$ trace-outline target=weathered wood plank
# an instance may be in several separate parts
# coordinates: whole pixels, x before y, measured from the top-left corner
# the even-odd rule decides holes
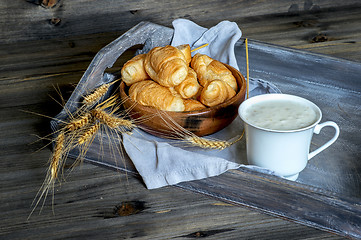
[[[52,8],[45,8],[27,1],[18,1],[1,1],[0,6],[0,43],[19,41],[24,41],[44,39],[53,39],[61,37],[108,32],[116,32],[123,33],[131,27],[142,21],[150,21],[162,25],[170,27],[172,20],[179,18],[185,18],[193,20],[206,27],[210,27],[225,19],[235,21],[241,25],[250,18],[256,21],[264,17],[275,15],[279,17],[291,14],[297,14],[305,12],[315,16],[320,13],[330,13],[343,10],[346,14],[351,8],[361,7],[358,0],[348,0],[337,2],[331,0],[325,1],[294,1],[290,2],[285,0],[279,1],[261,1],[253,2],[239,0],[225,1],[184,1],[180,4],[176,1],[116,1],[112,0],[102,1],[70,1],[64,0]],[[266,21],[264,26],[270,26]]]
[[[43,211],[39,216],[37,212],[26,222],[26,219],[31,209],[29,206],[42,180],[43,168],[38,168],[31,171],[19,171],[1,175],[1,186],[3,190],[0,194],[1,200],[0,210],[4,213],[0,221],[1,225],[0,235],[2,239],[23,239],[25,235],[29,238],[52,239],[64,239],[68,238],[81,239],[98,239],[102,237],[122,239],[132,238],[141,239],[165,239],[176,238],[185,239],[200,235],[208,235],[210,239],[235,239],[239,238],[252,239],[269,238],[288,239],[297,236],[307,239],[322,238],[341,239],[341,237],[293,223],[261,214],[247,209],[219,202],[207,197],[171,187],[167,187],[151,191],[144,189],[143,185],[134,177],[127,178],[124,174],[119,175],[106,169],[86,164],[75,169],[67,178],[67,182],[63,183],[61,187],[57,186],[54,203],[54,216],[52,212],[50,199],[46,202]],[[136,214],[125,216],[120,216],[113,211],[125,202],[136,207]],[[29,158],[29,154],[24,154],[22,158],[28,161],[36,161],[36,159]],[[16,172],[17,178],[12,178]],[[89,179],[90,174],[95,177]]]
[[[323,190],[319,193],[316,187],[312,192],[301,184],[296,184],[292,186],[286,181],[283,182],[276,178],[266,178],[260,174],[256,176],[254,172],[250,172],[244,169],[231,171],[216,178],[213,178],[187,183],[178,184],[180,187],[238,204],[245,205],[258,210],[262,210],[280,217],[290,218],[294,221],[302,223],[312,227],[323,228],[324,230],[333,231],[346,236],[357,238],[361,237],[361,208],[356,199],[348,198],[341,199],[330,192],[326,195]],[[242,185],[242,192],[234,190],[239,189],[238,185]],[[275,203],[282,199],[278,206]],[[237,177],[231,176],[236,174]],[[328,205],[326,209],[325,203]]]
[[[239,25],[243,32],[243,37],[246,37],[264,42],[306,50],[314,52],[326,54],[351,60],[360,61],[360,33],[361,31],[359,22],[361,19],[361,7],[349,8],[341,9],[337,8],[319,12],[301,12],[297,14],[284,15],[280,14],[256,17],[245,18],[244,21],[239,21]]]
[[[55,89],[58,85],[64,91],[63,94],[68,95],[74,88],[95,55],[98,51],[118,36],[113,34],[105,34],[85,36],[48,41],[30,42],[28,44],[20,43],[0,45],[0,69],[1,73],[0,80],[0,106],[5,107],[36,104],[36,103],[49,101],[49,95],[59,99]],[[108,72],[118,71],[127,59],[134,55],[135,51],[131,49],[124,53],[111,69],[107,69]],[[34,51],[28,51],[31,49],[37,49]],[[39,84],[43,85],[39,89]]]
[[[43,40],[36,44],[32,42],[0,45],[0,66],[1,73],[0,80],[0,84],[7,85],[7,89],[1,88],[0,98],[18,98],[7,103],[26,104],[30,104],[35,103],[39,100],[44,102],[46,98],[38,98],[38,96],[42,96],[46,97],[48,93],[54,91],[53,86],[58,85],[62,86],[67,85],[74,84],[78,81],[96,53],[107,44],[116,38],[119,34],[114,33],[107,33],[70,38],[54,39],[50,41]],[[282,25],[292,25],[296,22],[305,22],[306,16],[297,16],[269,18],[268,17],[246,21],[239,26],[243,29],[244,36],[257,39],[263,41],[274,43],[350,59],[357,61],[361,61],[360,46],[361,32],[359,23],[361,14],[361,8],[356,8],[346,13],[342,10],[324,14],[323,18],[325,23],[332,22],[331,33],[336,36],[330,39],[339,39],[330,41],[313,43],[303,40],[302,34],[298,34],[298,32],[311,31],[317,31],[316,27],[298,27],[292,30],[292,37],[287,27],[283,30]],[[125,59],[129,59],[130,54],[122,56],[115,68],[120,68]],[[24,88],[24,85],[28,91],[23,91],[21,96],[16,94],[19,87]],[[37,88],[39,81],[44,83],[48,88]],[[351,18],[351,20],[345,20],[345,15]],[[27,49],[36,49],[36,51],[27,51]],[[33,94],[33,91],[41,91],[37,94]],[[15,71],[21,67],[21,72]],[[37,72],[32,71],[37,67]],[[6,101],[0,101],[1,105]],[[22,85],[25,80],[26,84]]]

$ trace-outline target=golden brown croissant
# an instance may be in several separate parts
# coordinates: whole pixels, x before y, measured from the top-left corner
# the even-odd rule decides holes
[[[144,68],[144,62],[146,55],[147,54],[139,54],[126,62],[123,66],[121,70],[121,72],[122,80],[126,83],[127,87],[136,82],[148,79],[150,79]]]
[[[226,101],[236,95],[236,93],[232,87],[230,86],[225,82],[221,80],[216,79],[216,80],[211,81],[206,84],[203,89],[200,96],[200,102],[201,102],[205,105],[211,107],[222,103]]]
[[[162,86],[155,82],[151,80],[145,80],[132,84],[129,90],[129,96],[135,101],[145,106],[149,106],[154,107],[161,110],[170,111],[184,111],[184,103],[182,98],[175,96],[170,92],[169,88]]]
[[[190,111],[201,110],[206,108],[206,106],[205,106],[200,102],[194,99],[185,99],[184,102],[185,107],[184,111]]]
[[[187,59],[183,53],[178,48],[168,45],[164,47],[156,47],[151,50],[146,56],[144,63],[145,69],[148,74],[153,80],[157,82],[161,85],[167,87],[173,87],[179,85],[186,77],[188,73],[188,68]]]
[[[196,72],[191,68],[189,68],[188,74],[185,80],[178,85],[173,88],[185,99],[190,98],[194,96],[199,92],[200,88],[200,86],[198,82]]]
[[[213,59],[206,55],[197,53],[192,59],[191,64],[192,68],[196,71],[197,75],[198,78],[201,85],[204,86],[210,81],[217,79],[224,81],[236,91],[238,90],[238,87],[237,82],[231,71],[222,63],[218,61]]]
[[[192,57],[191,56],[191,49],[189,45],[190,44],[185,44],[181,45],[175,47],[180,50],[184,55],[185,56],[187,65],[189,65],[191,61]]]

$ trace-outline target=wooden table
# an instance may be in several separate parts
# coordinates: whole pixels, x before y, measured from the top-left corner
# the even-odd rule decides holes
[[[267,14],[255,6],[253,11],[259,14],[239,16],[236,8],[229,10],[229,16],[223,10],[208,22],[204,14],[213,15],[207,11],[221,6],[205,4],[200,12],[198,5],[184,5],[190,11],[188,16],[169,3],[171,18],[151,18],[147,11],[154,11],[156,3],[138,6],[125,6],[136,18],[123,16],[129,25],[121,24],[122,18],[108,8],[104,15],[98,15],[98,21],[94,20],[93,2],[86,5],[86,20],[73,15],[79,5],[62,0],[54,8],[45,8],[35,4],[42,1],[14,2],[0,4],[0,75],[0,160],[0,209],[2,213],[0,224],[0,239],[124,239],[128,238],[145,239],[184,239],[202,237],[209,239],[342,239],[343,237],[265,214],[245,207],[236,206],[171,186],[148,191],[138,177],[85,163],[70,171],[65,171],[65,181],[60,185],[56,185],[54,195],[50,193],[42,208],[37,208],[31,218],[27,219],[32,209],[31,204],[44,179],[51,150],[47,144],[50,131],[49,120],[61,110],[63,97],[69,96],[94,56],[100,49],[140,20],[153,20],[153,22],[170,26],[173,18],[184,17],[194,20],[198,16],[199,24],[209,27],[224,19],[236,21],[242,30],[244,37],[266,42],[330,55],[361,62],[361,6],[355,1],[347,1],[340,7],[327,4],[318,6],[310,1],[296,3],[288,7],[288,12],[278,12]],[[130,50],[108,71],[116,71],[133,54]],[[89,21],[95,30],[83,27],[76,21]],[[29,17],[28,27],[21,25],[23,17]],[[113,28],[103,26],[110,20]],[[280,1],[273,7],[288,3]],[[40,14],[29,16],[33,11]]]

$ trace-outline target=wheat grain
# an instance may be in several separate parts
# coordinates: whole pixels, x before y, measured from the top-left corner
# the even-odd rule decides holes
[[[101,109],[93,109],[91,112],[92,116],[97,119],[109,127],[113,129],[115,129],[119,127],[124,127],[130,129],[134,128],[134,126],[133,121],[122,118],[120,118],[112,114],[110,114],[105,111]]]
[[[230,146],[233,143],[227,142],[229,141],[216,140],[212,140],[203,138],[196,136],[191,136],[186,138],[186,141],[190,143],[195,146],[203,148],[212,149],[218,149],[222,150]]]
[[[94,92],[84,97],[83,102],[83,104],[87,105],[91,105],[95,103],[102,97],[105,95],[112,83],[106,83],[108,84],[104,84],[96,89],[95,90]]]
[[[78,139],[78,144],[81,145],[90,141],[96,133],[97,133],[101,126],[99,122],[96,122],[96,123],[88,128]]]
[[[81,128],[85,126],[91,121],[92,117],[92,115],[88,112],[84,113],[86,114],[80,116],[79,118],[71,120],[65,127],[66,130],[73,131]]]
[[[50,180],[52,180],[56,179],[58,175],[59,167],[61,164],[62,157],[63,153],[65,140],[65,136],[63,132],[60,132],[56,139],[55,144],[54,151],[51,159],[50,168],[50,176],[51,176]]]
[[[242,139],[244,135],[245,131],[244,129],[242,133],[242,134],[233,140],[226,141],[222,140],[214,140],[202,138],[192,134],[185,138],[186,141],[194,146],[201,147],[201,148],[216,149],[222,150],[236,143]]]

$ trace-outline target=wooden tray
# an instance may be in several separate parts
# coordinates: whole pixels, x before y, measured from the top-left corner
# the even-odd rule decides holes
[[[284,93],[294,94],[309,99],[318,105],[323,112],[323,121],[330,120],[334,121],[340,126],[341,132],[339,139],[329,148],[312,159],[297,181],[293,182],[269,175],[242,168],[230,171],[217,177],[177,184],[176,187],[185,189],[213,197],[220,200],[248,207],[306,225],[354,238],[361,238],[361,183],[360,140],[361,118],[360,114],[361,74],[361,64],[344,60],[254,41],[248,41],[250,68],[250,76],[253,80],[268,81],[274,83]],[[85,73],[65,107],[72,112],[76,110],[81,97],[99,85],[112,81],[115,77],[110,74],[103,74],[107,67],[111,67],[120,55],[130,47],[147,42],[163,45],[169,44],[173,33],[172,29],[147,22],[142,22],[105,47],[97,54]],[[122,163],[117,162],[112,155],[106,156],[99,154],[100,142],[95,139],[85,157],[88,162],[118,169],[137,174],[134,167],[129,159]],[[244,42],[241,38],[235,46],[236,55],[241,72],[245,72],[245,50]],[[331,133],[326,130],[312,140],[314,146],[321,145]],[[107,142],[115,140],[100,135],[103,145],[102,153],[107,152]],[[56,118],[61,120],[67,118],[67,111],[62,111]],[[75,149],[70,152],[71,157],[77,157],[79,149]],[[51,121],[53,131],[57,129],[59,122]]]

